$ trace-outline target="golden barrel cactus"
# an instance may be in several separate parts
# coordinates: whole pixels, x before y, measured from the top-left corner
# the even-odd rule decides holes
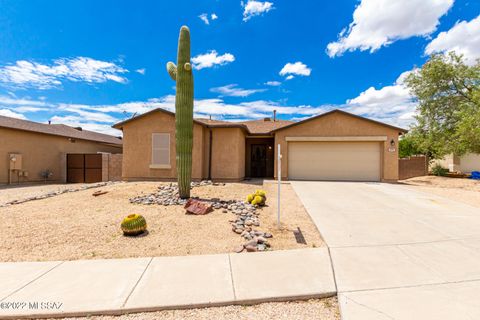
[[[121,228],[125,236],[135,236],[141,234],[146,231],[147,227],[147,224],[145,219],[142,215],[136,214],[131,214],[124,218],[121,224]]]
[[[256,190],[254,194],[251,194],[247,196],[247,202],[253,205],[262,206],[264,206],[266,201],[266,192],[263,190]]]

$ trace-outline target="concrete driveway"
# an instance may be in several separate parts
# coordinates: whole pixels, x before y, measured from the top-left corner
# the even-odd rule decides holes
[[[343,319],[480,319],[480,303],[477,298],[480,294],[480,210],[452,200],[416,191],[409,186],[375,183],[337,182],[294,182],[292,184],[330,249]]]

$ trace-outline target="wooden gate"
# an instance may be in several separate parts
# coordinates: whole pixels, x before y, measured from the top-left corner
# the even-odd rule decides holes
[[[102,154],[67,154],[67,183],[87,183],[102,182]]]

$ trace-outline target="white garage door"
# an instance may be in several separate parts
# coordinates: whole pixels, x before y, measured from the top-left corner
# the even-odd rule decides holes
[[[380,142],[288,142],[288,175],[289,179],[307,180],[333,180],[356,181],[379,181],[381,168],[380,159]]]

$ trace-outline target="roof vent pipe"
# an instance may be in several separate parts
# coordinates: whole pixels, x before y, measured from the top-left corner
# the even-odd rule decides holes
[[[273,120],[275,123],[276,119],[276,112],[278,111],[274,110],[273,111]]]

